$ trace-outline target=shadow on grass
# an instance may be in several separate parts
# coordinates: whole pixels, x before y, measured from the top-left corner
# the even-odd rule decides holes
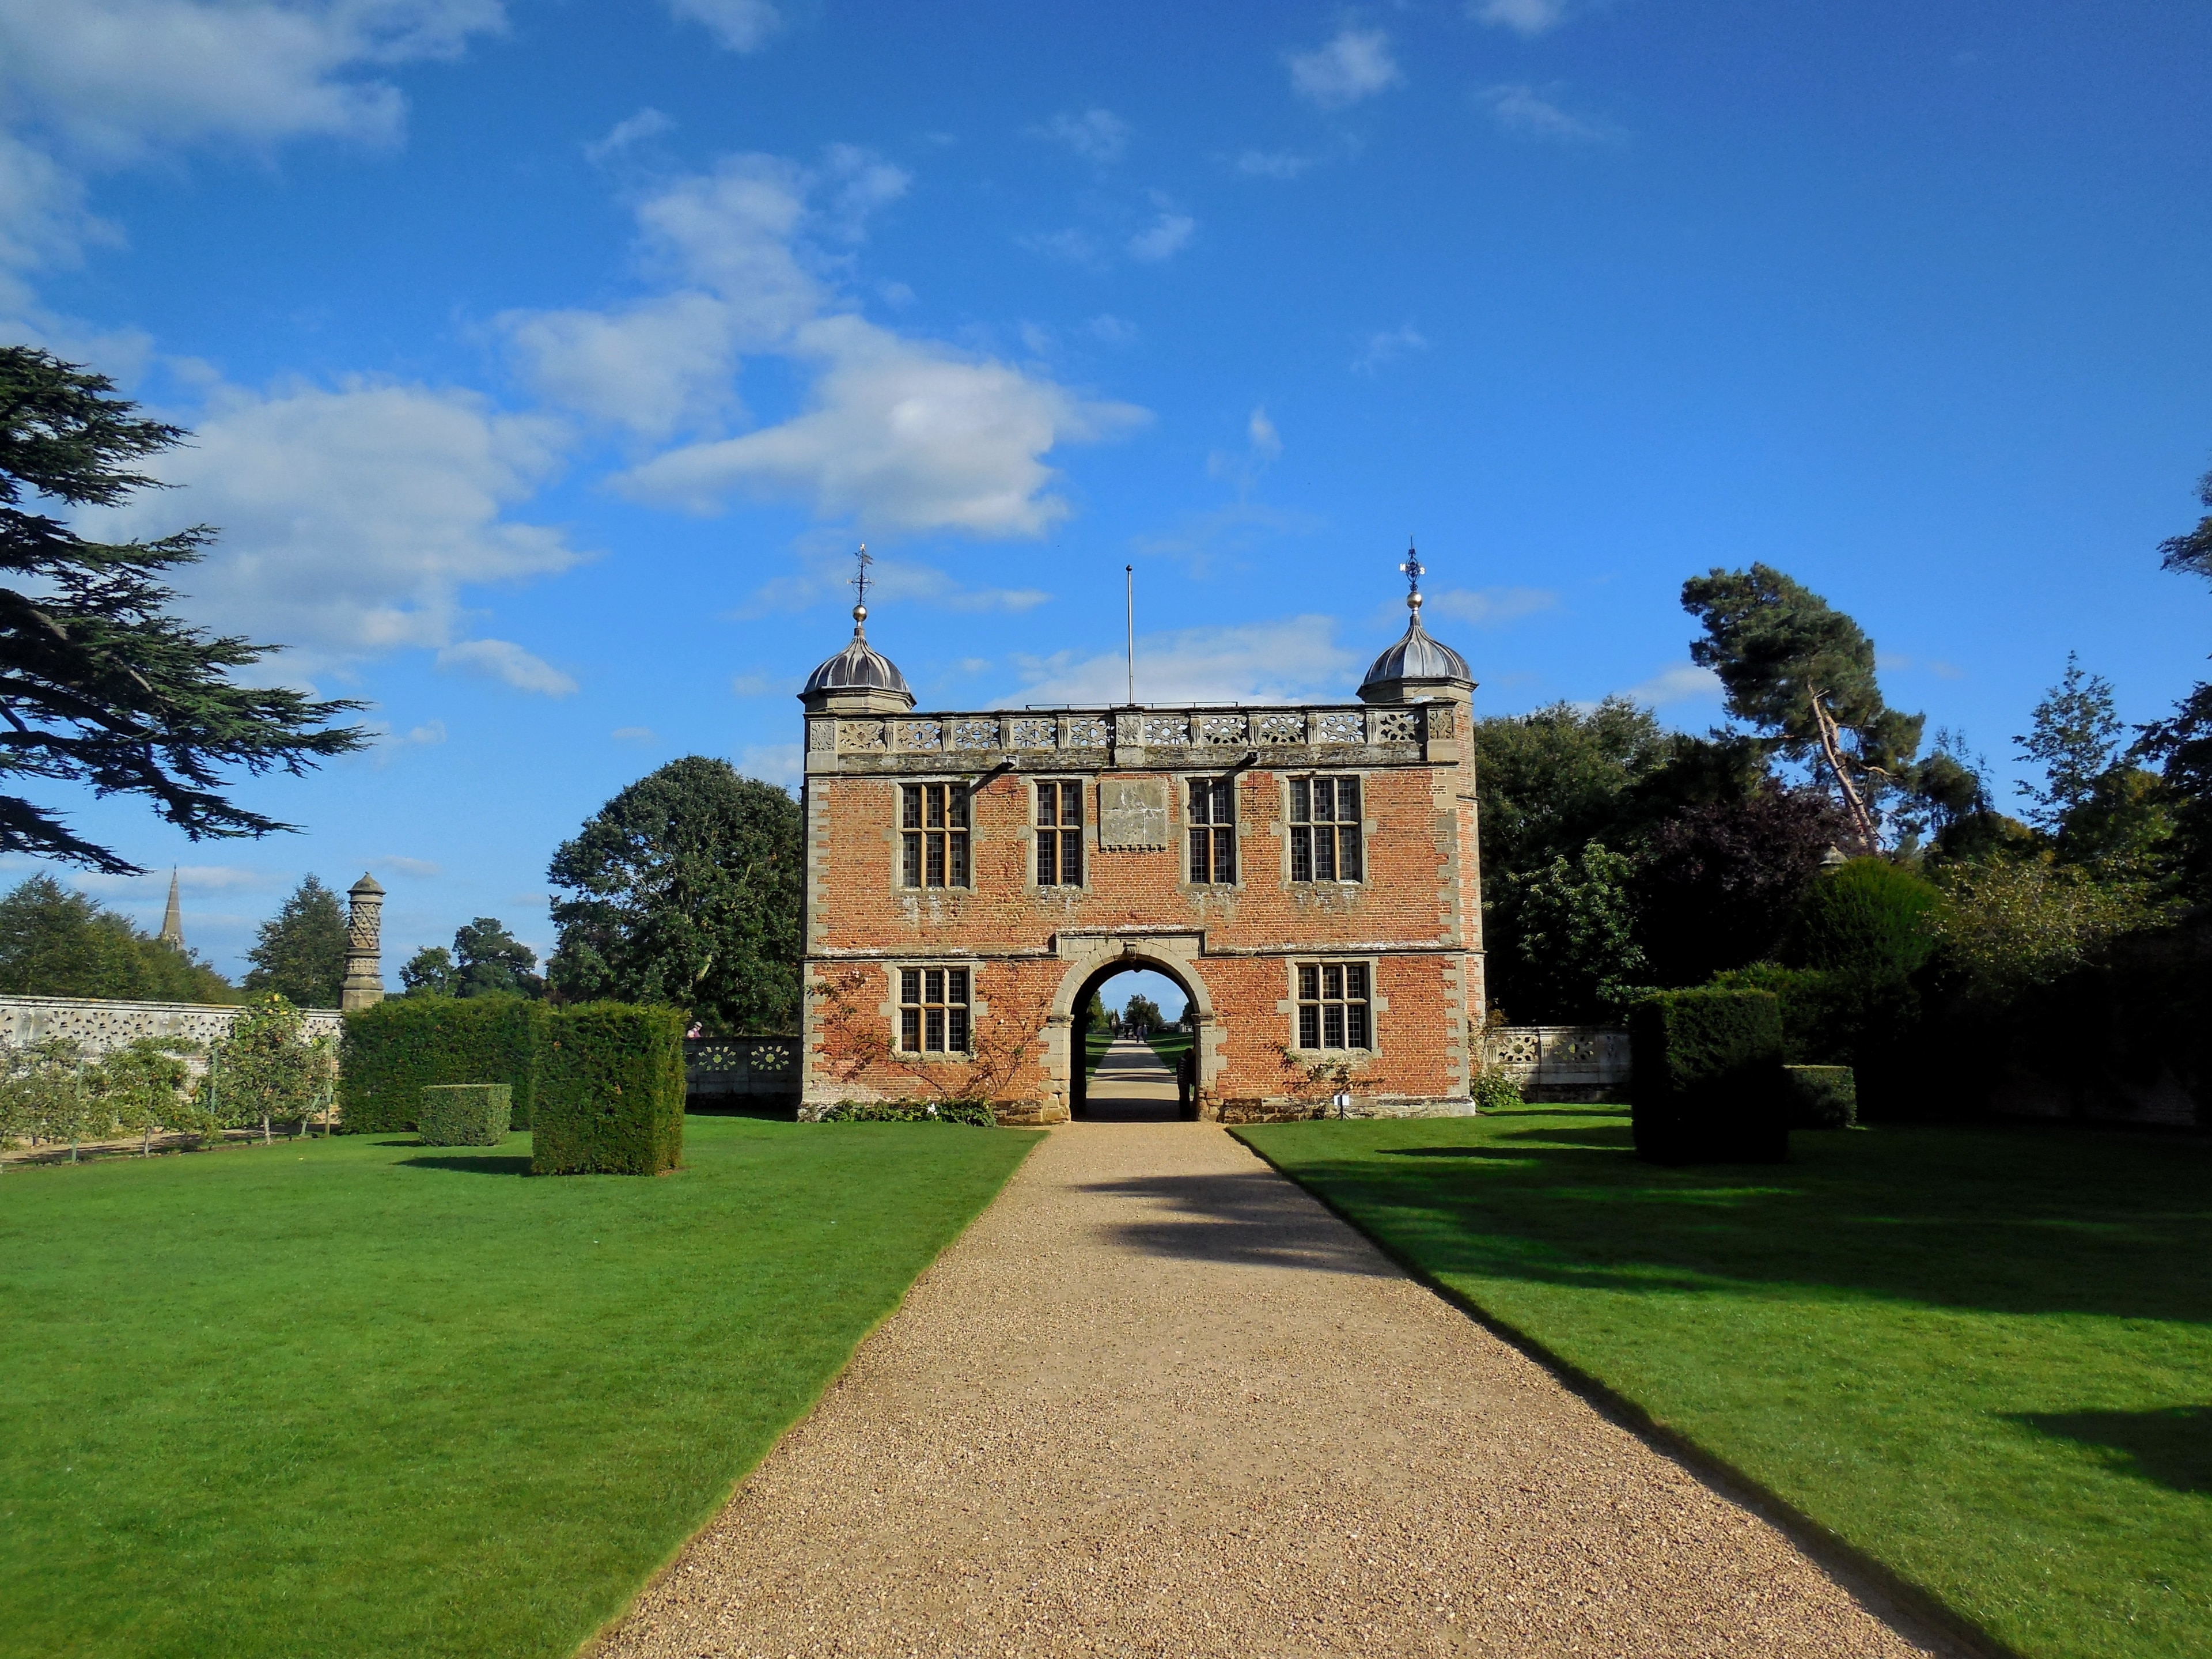
[[[484,1153],[477,1155],[450,1155],[414,1158],[398,1160],[399,1165],[453,1172],[500,1176],[529,1176],[532,1167],[531,1155]]]
[[[1216,1176],[1159,1176],[1089,1184],[1085,1192],[1167,1205],[1178,1218],[1144,1218],[1114,1224],[1102,1230],[1110,1242],[1138,1253],[1182,1260],[1294,1267],[1327,1273],[1378,1277],[1394,1273],[1366,1243],[1314,1203],[1306,1194],[1270,1171],[1255,1170]]]
[[[1636,1293],[1765,1287],[1774,1293],[1867,1295],[2007,1313],[2081,1312],[2212,1323],[2212,1278],[2200,1265],[2212,1254],[2212,1144],[2004,1126],[1798,1133],[1787,1165],[1662,1169],[1635,1158],[1625,1109],[1537,1105],[1468,1119],[1276,1126],[1254,1132],[1254,1142],[1384,1242],[1437,1275],[1500,1278]]]
[[[2107,1467],[2183,1493],[2212,1493],[2212,1406],[2183,1406],[2134,1412],[2115,1411],[2009,1414],[2009,1419],[2051,1437],[2068,1440],[2100,1452]]]

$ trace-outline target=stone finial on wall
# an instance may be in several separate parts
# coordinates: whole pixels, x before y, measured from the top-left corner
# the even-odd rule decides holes
[[[349,890],[349,935],[346,970],[342,989],[341,1009],[348,1012],[378,1005],[386,997],[380,973],[380,913],[385,889],[366,872]]]

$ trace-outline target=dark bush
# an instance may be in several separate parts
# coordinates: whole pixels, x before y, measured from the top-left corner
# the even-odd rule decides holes
[[[1937,943],[1929,917],[1942,902],[1940,890],[1912,872],[1880,858],[1857,858],[1818,878],[1799,903],[1784,943],[1784,960],[1792,966],[1844,972],[1875,979],[1909,977],[1928,960]]]
[[[518,998],[404,997],[346,1015],[340,1060],[341,1131],[350,1133],[390,1132],[415,1127],[423,1088],[438,1085],[505,1083],[512,1091],[512,1127],[528,1130],[534,1121],[541,1029],[549,1012],[543,1003]]]
[[[1856,1095],[1855,1076],[1851,1067],[1838,1066],[1785,1065],[1783,1068],[1784,1094],[1789,1103],[1790,1127],[1797,1128],[1838,1129],[1851,1127],[1856,1122]]]
[[[427,1146],[495,1146],[510,1129],[511,1086],[504,1084],[432,1085],[424,1088],[416,1116],[418,1135]]]
[[[684,1018],[676,1009],[596,1002],[548,1011],[539,1058],[532,1169],[535,1174],[610,1173],[657,1175],[676,1168],[681,1157],[685,1085],[683,1051]]]
[[[1652,1162],[1780,1161],[1787,1157],[1789,1122],[1779,1074],[1784,1048],[1780,1000],[1769,992],[1697,989],[1658,994],[1635,1005],[1630,1014],[1633,1073],[1632,1098],[1634,1140],[1639,1154]]]
[[[929,1121],[996,1127],[996,1117],[987,1102],[979,1098],[933,1101],[860,1102],[849,1100],[823,1109],[816,1121],[823,1122]]]

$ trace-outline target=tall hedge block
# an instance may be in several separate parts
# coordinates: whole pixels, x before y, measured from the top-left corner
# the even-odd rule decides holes
[[[1852,1067],[1838,1066],[1787,1065],[1783,1069],[1784,1088],[1790,1104],[1793,1127],[1840,1130],[1856,1125],[1856,1077]]]
[[[348,1133],[399,1131],[416,1127],[423,1088],[443,1085],[501,1083],[510,1087],[512,1127],[526,1130],[534,1123],[543,1027],[550,1012],[544,1004],[517,997],[453,998],[408,996],[392,1000],[345,1016],[340,1066],[341,1129]]]
[[[550,1010],[543,1030],[532,1165],[534,1174],[612,1173],[656,1175],[675,1168],[680,1160],[685,1091],[682,1015],[675,1009],[599,1002]]]
[[[1632,1098],[1634,1140],[1639,1154],[1653,1162],[1780,1161],[1787,1158],[1790,1110],[1782,1078],[1784,1040],[1780,1001],[1768,992],[1695,988],[1660,994],[1637,1003],[1629,1014],[1633,1069]]]

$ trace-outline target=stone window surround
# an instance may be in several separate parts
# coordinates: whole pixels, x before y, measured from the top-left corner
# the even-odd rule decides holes
[[[1301,767],[1275,773],[1279,789],[1276,831],[1280,836],[1279,868],[1282,884],[1286,891],[1357,890],[1365,887],[1378,823],[1369,811],[1371,799],[1369,773],[1359,769],[1337,769],[1324,767]],[[1291,872],[1291,785],[1294,778],[1311,779],[1316,777],[1352,777],[1359,781],[1362,816],[1360,822],[1362,877],[1352,881],[1342,878],[1294,880]]]
[[[1382,954],[1355,951],[1301,952],[1285,957],[1285,995],[1277,1006],[1285,1023],[1285,1052],[1303,1060],[1317,1062],[1334,1059],[1362,1061],[1383,1053],[1382,1029],[1389,1005],[1379,973]],[[1298,990],[1297,971],[1301,965],[1358,964],[1365,967],[1368,977],[1369,1040],[1366,1047],[1356,1048],[1307,1048],[1297,1046]]]
[[[965,954],[943,957],[905,957],[884,959],[884,998],[878,1011],[884,1018],[890,1044],[889,1061],[898,1066],[968,1063],[974,1061],[975,1034],[990,1011],[983,993],[983,962],[975,957]],[[963,969],[969,975],[968,1047],[960,1050],[907,1050],[902,1048],[902,1002],[901,975],[905,969]]]
[[[977,848],[988,838],[976,823],[980,779],[969,774],[914,774],[884,778],[884,842],[888,854],[885,878],[888,889],[894,896],[919,900],[976,893]],[[908,785],[957,784],[968,790],[967,866],[968,881],[964,885],[908,886],[904,878],[904,788]]]
[[[1024,885],[1028,893],[1044,898],[1081,893],[1091,890],[1095,860],[1099,850],[1099,809],[1097,777],[1086,775],[1071,774],[1064,775],[1036,775],[1024,777],[1020,784],[1026,809],[1020,836],[1023,844]],[[1082,847],[1082,879],[1043,885],[1037,879],[1036,836],[1043,831],[1037,823],[1037,791],[1043,785],[1059,786],[1075,782],[1080,792],[1082,822],[1079,826]],[[971,836],[975,815],[971,794]],[[974,871],[971,840],[971,877]]]

